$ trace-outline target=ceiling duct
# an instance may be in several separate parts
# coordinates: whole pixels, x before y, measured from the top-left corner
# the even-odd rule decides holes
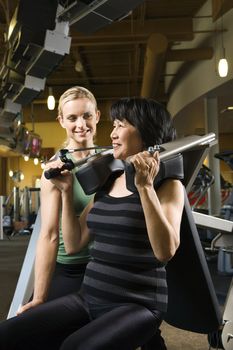
[[[9,147],[13,149],[16,147],[16,140],[15,127],[15,123],[16,122],[12,121],[13,122],[5,121],[3,123],[4,117],[2,121],[0,118],[0,145],[2,145],[2,144]]]
[[[103,27],[110,24],[115,21],[120,19],[126,15],[138,5],[144,1],[142,0],[80,0],[74,1],[69,1],[69,5],[65,9],[64,11],[59,14],[59,19],[69,21],[70,26],[74,26],[75,30],[88,34],[93,33]]]
[[[60,21],[56,21],[57,10],[61,8],[58,4],[58,1],[39,1],[38,4],[31,1],[23,1],[21,0],[17,9],[16,10],[9,27],[8,44],[7,67],[21,74],[26,74],[41,78],[47,77],[51,72],[60,62],[63,58],[64,55],[69,53],[71,39],[68,35],[69,29],[69,24]]]
[[[14,121],[16,118],[21,112],[21,105],[18,104],[9,99],[6,99],[3,106],[1,106],[0,113],[0,123],[5,123]]]
[[[29,0],[20,0],[18,5],[10,22],[8,33],[8,44],[9,48],[8,59],[8,65],[11,65],[11,68],[16,68],[16,67],[24,52],[26,48],[29,43],[33,43],[40,46],[43,45],[45,34],[47,29],[54,30],[55,26],[55,21],[58,4],[58,0],[49,0],[51,1],[44,0],[36,1],[36,2]]]
[[[18,104],[8,99],[6,99],[4,104],[0,110],[0,145],[4,145],[10,148],[14,149],[16,146],[16,136],[15,131],[18,126],[17,119],[20,114],[21,110],[21,105]]]
[[[47,1],[40,1],[39,4],[29,1],[21,0],[17,8],[9,26],[8,41],[8,51],[4,62],[0,72],[1,83],[0,96],[0,100],[9,99],[18,104],[25,105],[31,103],[45,87],[46,78],[61,61],[65,54],[69,53],[71,39],[68,35],[69,31],[69,26],[68,22],[56,21],[57,10],[61,8],[57,0]]]
[[[34,76],[26,75],[25,78],[24,84],[20,86],[19,87],[18,91],[13,98],[12,97],[13,102],[23,105],[26,105],[30,103],[35,99],[42,90],[44,90],[46,80],[35,77]]]
[[[68,22],[57,22],[56,27],[54,31],[48,30],[46,32],[45,39],[42,47],[28,46],[28,50],[36,51],[36,54],[31,55],[32,59],[27,66],[26,71],[27,74],[42,78],[46,77],[52,72],[54,68],[58,66],[61,61],[64,57],[64,55],[69,53],[71,42],[71,37],[68,36],[69,28]],[[24,55],[27,56],[27,50]]]
[[[6,138],[2,138],[0,135],[0,148],[1,150],[3,145],[5,147],[2,149],[11,150],[15,149],[16,145],[16,144],[15,140],[13,140]]]
[[[16,141],[15,134],[14,123],[9,124],[9,123],[5,125],[0,124],[0,145],[3,144],[8,146],[12,148],[12,149],[16,147]],[[6,142],[4,143],[1,141],[5,140]]]
[[[70,49],[71,39],[68,35],[69,30],[69,26],[67,22],[57,22],[54,30],[47,29],[44,33],[43,39],[42,43],[30,41],[25,45],[24,50],[20,56],[15,60],[12,59],[12,53],[10,49],[7,62],[7,67],[18,72],[20,74],[26,74],[34,76],[40,78],[46,78],[53,70],[62,60],[65,54],[68,54]]]
[[[6,79],[2,85],[2,89],[0,92],[0,100],[4,101],[6,99],[10,100],[17,104],[25,105],[30,103],[33,99],[37,97],[40,92],[44,89],[45,85],[46,79],[42,79],[28,75],[21,75],[13,71],[9,71]]]
[[[11,123],[3,124],[2,125],[0,121],[0,138],[5,138],[9,139],[7,138],[13,139],[14,131],[13,124]]]

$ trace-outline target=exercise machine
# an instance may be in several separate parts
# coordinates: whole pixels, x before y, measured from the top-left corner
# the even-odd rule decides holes
[[[203,250],[200,241],[193,215],[188,200],[186,193],[185,195],[185,204],[181,228],[181,243],[176,254],[172,260],[168,263],[167,268],[169,299],[168,311],[165,319],[169,324],[182,329],[205,334],[215,331],[223,327],[222,316]],[[161,160],[166,159],[175,154],[182,154],[183,158],[184,172],[184,178],[183,182],[186,192],[189,192],[200,167],[207,155],[211,146],[216,143],[215,134],[212,133],[202,136],[193,135],[167,143],[162,145],[162,151],[160,155]],[[34,278],[33,274],[36,245],[40,229],[40,213],[38,213],[34,229],[29,244],[16,288],[7,318],[13,317],[21,305],[27,302],[32,294]],[[233,319],[233,315],[229,314],[229,322]]]

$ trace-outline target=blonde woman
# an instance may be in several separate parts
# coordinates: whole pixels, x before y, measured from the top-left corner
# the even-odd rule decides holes
[[[72,292],[79,290],[82,281],[86,266],[90,256],[88,246],[84,247],[78,254],[67,255],[62,235],[62,227],[60,218],[62,205],[62,195],[58,188],[50,181],[48,181],[42,174],[41,183],[41,229],[37,246],[35,269],[35,281],[33,297],[30,302],[21,307],[19,314],[48,300],[54,299]],[[70,149],[89,147],[94,146],[94,139],[96,132],[96,127],[100,118],[100,112],[97,107],[97,103],[95,97],[90,91],[83,87],[76,86],[69,89],[62,94],[59,101],[57,118],[62,128],[66,129],[67,138],[65,148]],[[78,217],[92,197],[85,195],[73,172],[73,186],[72,199],[73,205],[71,209]],[[74,162],[88,155],[91,151],[79,151],[68,155]],[[49,163],[48,167],[55,167],[59,161],[55,160],[53,163]]]

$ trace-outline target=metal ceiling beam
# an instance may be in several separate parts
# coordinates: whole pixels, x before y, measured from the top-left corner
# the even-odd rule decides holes
[[[213,55],[213,48],[211,47],[207,47],[203,48],[185,49],[172,50],[168,50],[166,60],[170,62],[177,61],[186,61],[205,60],[212,59]]]
[[[122,38],[123,37],[115,38],[110,38],[112,37],[106,38],[97,38],[93,40],[90,40],[88,36],[88,38],[84,40],[80,39],[80,41],[74,42],[72,43],[72,47],[81,47],[79,46],[86,47],[92,47],[115,46],[125,46],[137,44],[146,44],[147,40],[147,37],[143,38],[135,36],[130,36],[132,37]]]
[[[103,29],[92,35],[86,36],[82,35],[71,29],[70,35],[72,36],[72,44],[79,43],[77,44],[81,45],[86,42],[104,41],[110,38],[114,41],[118,38],[122,40],[127,37],[127,38],[131,39],[137,36],[140,38],[148,38],[148,36],[154,33],[159,33],[163,34],[167,36],[168,40],[183,41],[189,41],[194,38],[193,27],[193,23],[192,18],[179,18],[181,19],[173,18],[170,19],[164,18],[162,19],[148,19],[142,24],[140,20],[134,20],[132,26],[132,21],[124,20],[120,22],[112,23],[111,26],[108,26]]]

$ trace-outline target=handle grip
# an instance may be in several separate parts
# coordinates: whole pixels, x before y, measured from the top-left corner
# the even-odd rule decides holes
[[[70,160],[64,164],[61,168],[51,168],[45,171],[44,174],[45,178],[49,180],[49,179],[54,178],[60,175],[63,170],[72,170],[74,167],[74,163]]]

